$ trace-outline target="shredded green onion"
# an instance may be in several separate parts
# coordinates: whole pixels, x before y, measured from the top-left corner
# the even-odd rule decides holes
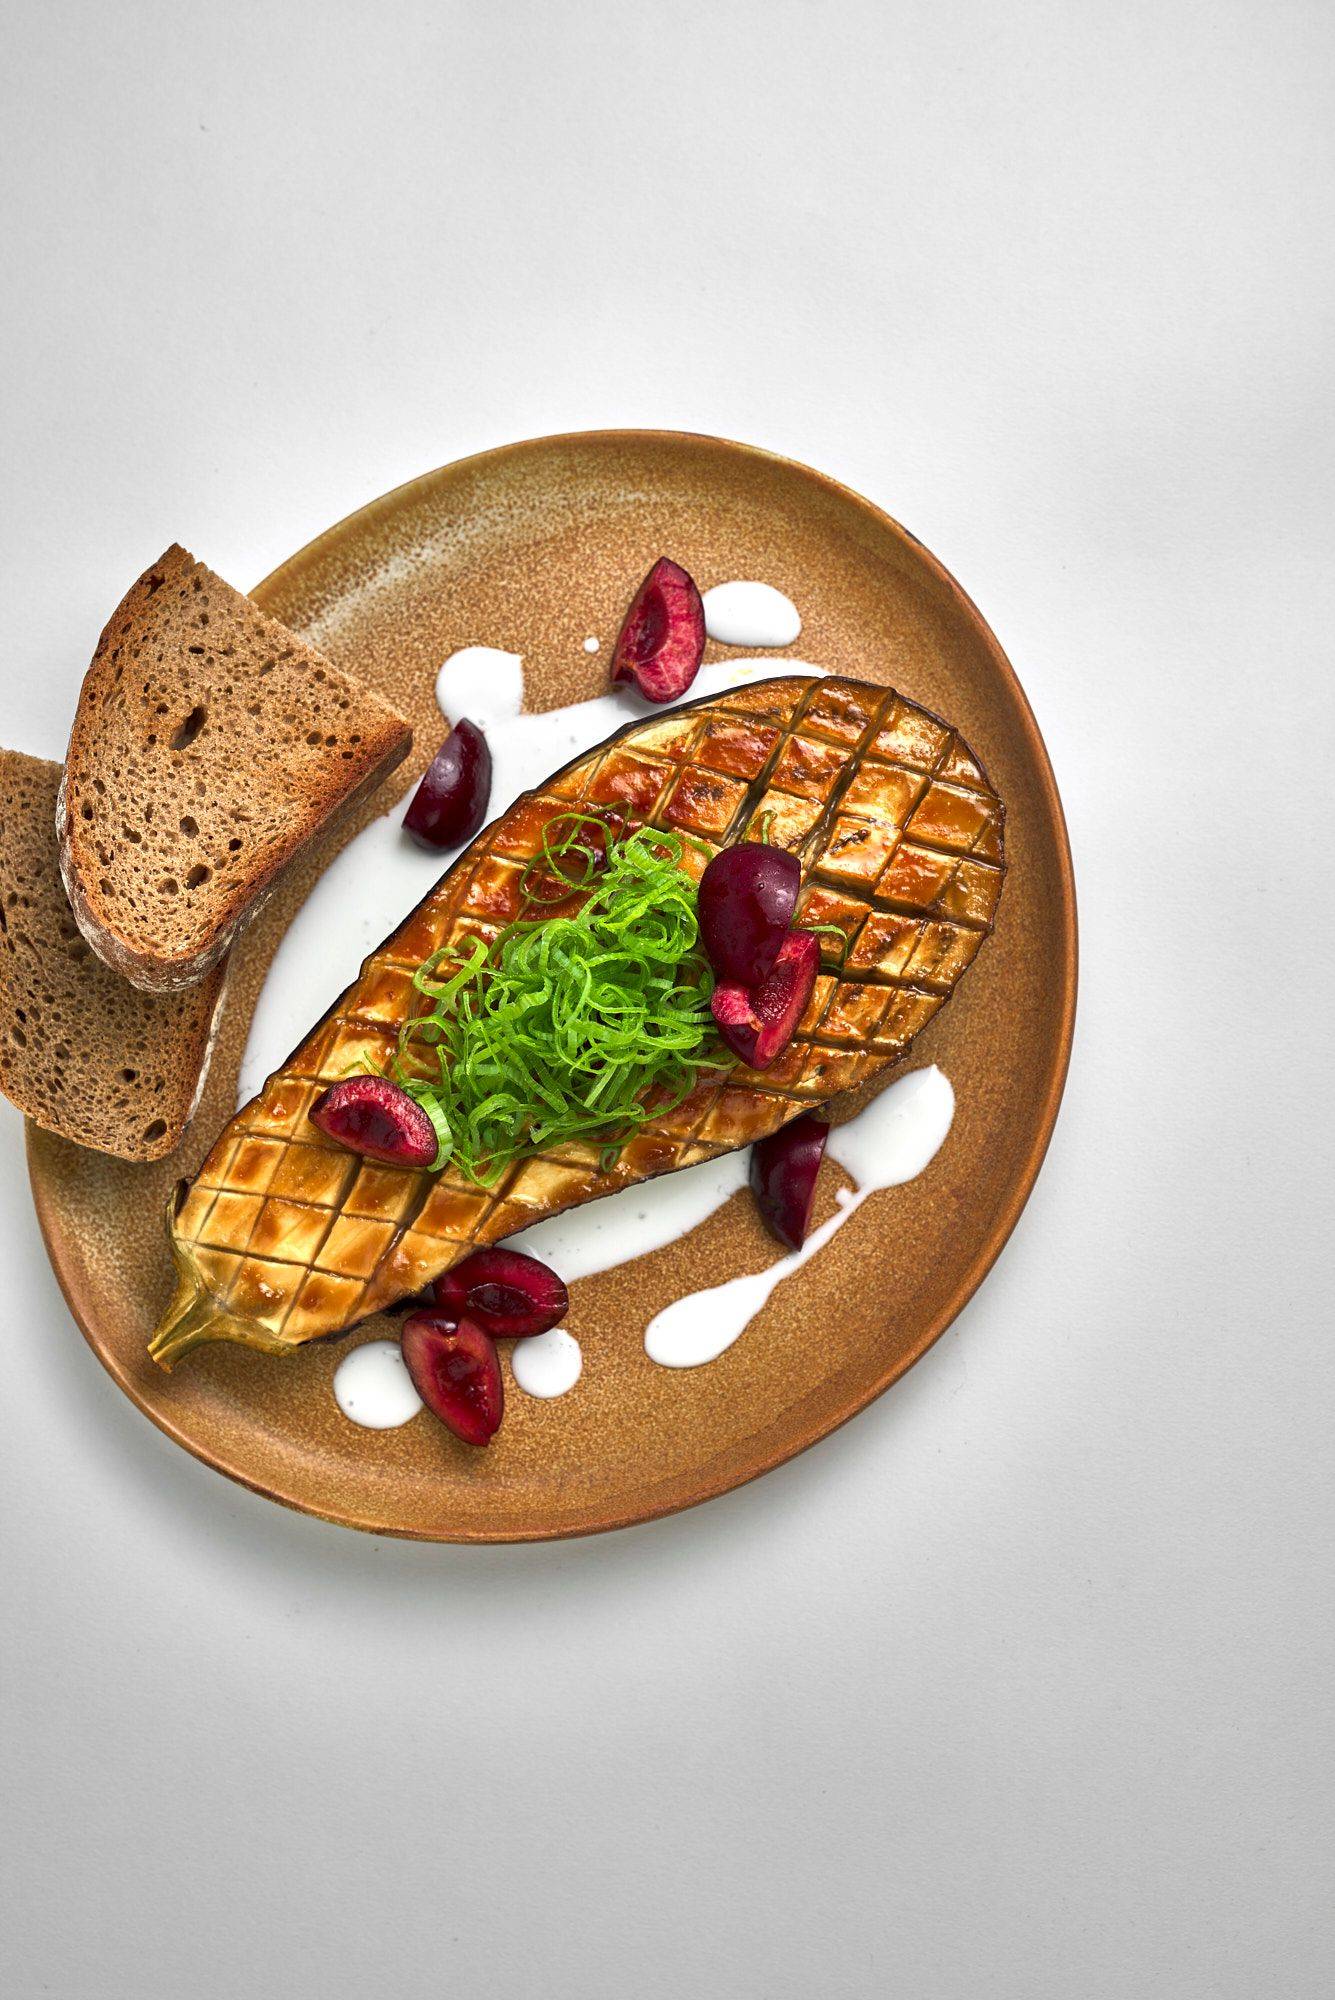
[[[604,1172],[639,1125],[686,1099],[702,1071],[731,1066],[713,1032],[708,1005],[714,981],[699,941],[695,884],[681,867],[685,841],[675,833],[642,828],[622,833],[595,816],[572,811],[548,822],[541,851],[520,877],[525,902],[551,913],[513,922],[489,945],[475,938],[435,953],[413,977],[428,1009],[404,1022],[388,1073],[428,1111],[439,1138],[434,1171],[449,1163],[477,1186],[493,1186],[512,1162],[575,1140],[597,1144]],[[556,912],[582,896],[573,914]]]

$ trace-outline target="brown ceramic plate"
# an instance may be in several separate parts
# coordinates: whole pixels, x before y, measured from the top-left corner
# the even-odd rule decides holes
[[[908,1067],[939,1061],[954,1082],[959,1110],[948,1143],[918,1182],[873,1196],[825,1250],[780,1288],[744,1337],[713,1365],[691,1372],[659,1369],[642,1352],[645,1324],[673,1296],[768,1262],[775,1253],[743,1193],[681,1243],[574,1287],[569,1325],[584,1346],[584,1374],[570,1395],[547,1403],[512,1394],[504,1427],[486,1452],[470,1451],[425,1415],[398,1431],[357,1430],[337,1413],[330,1378],[349,1344],[388,1330],[380,1322],[280,1361],[221,1345],[194,1355],[171,1377],[150,1363],[144,1345],[171,1288],[162,1216],[172,1182],[195,1167],[235,1102],[237,1071],[259,985],[284,928],[350,826],[292,873],[237,950],[221,1038],[202,1107],[179,1155],[147,1167],[122,1164],[29,1128],[30,1179],[49,1253],[70,1307],[102,1363],[149,1418],[204,1461],[269,1497],[362,1530],[447,1541],[503,1541],[575,1535],[645,1520],[720,1494],[803,1450],[865,1407],[929,1348],[975,1291],[1007,1239],[1034,1182],[1055,1120],[1070,1051],[1076,983],[1075,898],[1062,810],[1042,741],[1015,675],[975,607],[930,553],[867,501],[807,468],[734,443],[688,435],[623,432],[552,438],[505,447],[424,476],[332,528],[257,587],[255,600],[382,691],[413,719],[419,771],[443,734],[432,691],[439,661],[465,643],[492,643],[525,655],[528,706],[541,710],[601,691],[610,646],[630,590],[656,554],[670,551],[705,585],[735,577],[765,578],[798,602],[805,626],[791,653],[843,674],[889,683],[961,726],[1006,801],[1009,874],[995,934],[944,1011],[910,1050]],[[361,817],[385,810],[415,775],[405,767]],[[817,1218],[831,1210],[838,1169],[826,1167]],[[591,657],[581,642],[596,632],[604,649]]]

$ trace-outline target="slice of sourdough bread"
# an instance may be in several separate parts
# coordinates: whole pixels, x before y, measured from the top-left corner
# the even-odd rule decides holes
[[[391,708],[175,545],[130,590],[105,629],[84,682],[70,740],[58,811],[61,874],[80,929],[102,960],[147,992],[189,987],[217,963],[286,862],[334,816],[346,810],[402,759],[412,742],[411,728]]]
[[[152,1160],[175,1148],[203,1084],[226,973],[222,965],[185,993],[156,996],[142,993],[98,960],[78,930],[61,883],[54,827],[60,765],[0,749],[0,1088],[37,1124],[77,1143],[132,1160]]]

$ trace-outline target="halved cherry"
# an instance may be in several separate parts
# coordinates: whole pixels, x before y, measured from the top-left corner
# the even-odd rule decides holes
[[[791,1041],[813,989],[820,961],[820,941],[811,931],[790,931],[780,947],[773,967],[758,987],[748,987],[732,981],[716,985],[711,1001],[711,1013],[725,1043],[748,1066],[761,1071],[770,1065]]]
[[[423,777],[404,817],[404,828],[422,845],[443,850],[470,841],[484,824],[490,797],[493,760],[485,736],[475,724],[464,718],[453,727]]]
[[[494,1338],[531,1337],[549,1330],[565,1316],[569,1304],[567,1288],[557,1274],[539,1260],[521,1251],[491,1246],[473,1253],[434,1280],[433,1291],[437,1307],[454,1318],[466,1316]]]
[[[748,1178],[761,1216],[779,1240],[794,1250],[800,1248],[808,1231],[817,1181],[830,1127],[826,1122],[807,1112],[751,1147]]]
[[[440,1313],[419,1310],[404,1322],[400,1336],[403,1359],[416,1389],[426,1405],[466,1444],[485,1446],[501,1424],[504,1402],[503,1385],[498,1355],[490,1335],[466,1318],[457,1322]]]
[[[721,981],[757,986],[773,968],[793,915],[802,878],[798,857],[784,849],[750,840],[720,851],[709,862],[698,885],[697,906],[701,937],[715,974]]]
[[[700,592],[688,572],[669,558],[660,557],[639,586],[621,627],[611,659],[612,682],[631,681],[648,700],[660,703],[676,699],[690,687],[701,665],[705,642],[705,620]]]
[[[316,1126],[351,1151],[379,1162],[414,1169],[429,1168],[439,1149],[438,1136],[427,1113],[409,1094],[385,1077],[357,1074],[330,1086],[313,1104],[308,1115]]]

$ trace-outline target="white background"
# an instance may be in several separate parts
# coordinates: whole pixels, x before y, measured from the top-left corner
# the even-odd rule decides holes
[[[817,464],[887,506],[959,574],[1016,662],[1047,736],[1070,815],[1084,926],[1082,1005],[1068,1099],[1041,1183],[1001,1264],[949,1337],[879,1406],[789,1468],[687,1517],[584,1544],[486,1552],[378,1543],[283,1512],[199,1467],[124,1402],[79,1339],[46,1267],[26,1191],[18,1116],[0,1111],[4,1310],[0,1441],[4,1702],[0,1809],[10,1821],[0,1980],[16,2000],[483,1994],[502,2000],[850,1996],[1007,2000],[1324,1996],[1332,1991],[1332,1362],[1329,1048],[1332,590],[1332,11],[1318,0],[1050,0],[1050,5],[638,3],[81,5],[3,7],[3,740],[56,757],[100,623],[143,563],[176,537],[244,587],[340,515],[408,476],[503,439],[596,425],[671,425],[745,438]]]

